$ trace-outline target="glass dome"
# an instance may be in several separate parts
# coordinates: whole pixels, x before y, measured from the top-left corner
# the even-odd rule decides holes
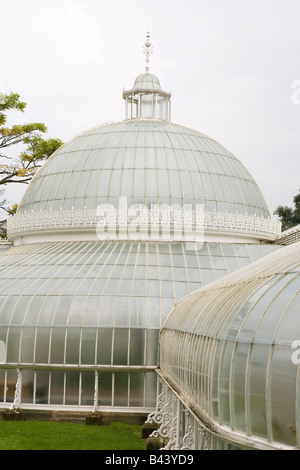
[[[133,90],[138,90],[136,89],[143,90],[161,90],[161,86],[158,77],[150,73],[143,73],[145,74],[140,74],[136,79],[134,85]]]
[[[95,380],[95,370],[99,375],[99,402],[102,407],[139,407],[147,410],[155,405],[156,393],[156,374],[159,331],[171,309],[180,299],[203,285],[280,248],[271,245],[219,244],[204,244],[202,249],[181,243],[111,242],[91,242],[39,243],[11,248],[0,255],[0,349],[3,353],[0,361],[0,401],[9,402],[13,399],[17,367],[23,371],[22,404],[89,406],[93,403]]]
[[[19,214],[43,211],[73,209],[94,209],[103,204],[111,204],[117,207],[121,196],[126,196],[129,204],[142,204],[149,207],[153,204],[182,205],[204,205],[204,210],[254,215],[266,217],[270,216],[266,203],[258,186],[245,168],[234,156],[218,143],[198,132],[171,123],[145,120],[131,120],[97,128],[84,133],[62,147],[44,164],[32,182],[19,207]]]
[[[300,420],[299,403],[300,322],[299,318],[300,298],[300,243],[295,243],[272,254],[191,294],[177,304],[167,319],[161,333],[160,344],[160,368],[187,398],[193,409],[202,416],[206,415],[212,426],[222,426],[243,436],[255,445],[255,438],[299,448],[300,444],[299,424]]]

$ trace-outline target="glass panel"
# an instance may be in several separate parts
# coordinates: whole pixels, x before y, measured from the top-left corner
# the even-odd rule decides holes
[[[260,323],[256,336],[257,339],[272,339],[280,318],[288,305],[294,294],[300,286],[300,276],[294,280],[290,278],[294,276],[294,274],[286,274],[283,280],[286,283],[283,287],[282,291],[277,293],[277,296],[274,295],[274,297],[268,306]],[[281,286],[282,282],[278,282],[278,291]],[[289,338],[293,338],[293,335]],[[276,290],[276,284],[275,287]]]
[[[80,373],[76,371],[67,371],[66,374],[66,391],[65,404],[68,405],[78,405],[79,395],[79,377]]]
[[[130,353],[129,364],[132,365],[143,365],[144,363],[144,359],[145,337],[145,331],[144,329],[132,328],[130,331]]]
[[[85,329],[89,327],[94,327],[98,324],[97,323],[99,308],[101,302],[99,297],[97,296],[89,296],[91,297],[87,297],[87,302],[86,302],[84,315],[83,322],[84,329]]]
[[[8,370],[6,373],[6,402],[8,403],[12,403],[14,400],[15,391],[17,380],[17,374],[16,370]]]
[[[230,409],[229,404],[230,370],[232,358],[232,355],[234,343],[226,342],[224,351],[221,357],[220,372],[220,406],[221,416],[220,416],[222,424],[230,425]]]
[[[249,349],[249,345],[246,343],[238,343],[236,351],[234,364],[232,376],[232,403],[233,421],[234,429],[240,430],[246,432],[245,411],[246,411],[245,404],[245,373]]]
[[[1,370],[0,368],[0,403],[3,403],[4,401],[5,382],[5,370]]]
[[[225,261],[228,272],[230,273],[238,269],[239,269],[239,265],[236,259],[235,258],[231,258],[227,257]]]
[[[110,372],[101,372],[99,373],[98,384],[98,395],[101,406],[111,406],[112,404],[112,373]]]
[[[115,323],[117,327],[128,327],[129,325],[129,320],[131,304],[131,300],[130,297],[118,297],[116,300],[117,304],[115,310]],[[128,294],[128,289],[127,292]]]
[[[296,402],[297,368],[291,359],[291,347],[275,345],[272,360],[270,379],[271,380],[270,393],[271,406],[270,407],[272,426],[273,440],[291,445],[295,445],[296,431]]]
[[[225,269],[224,259],[221,257],[212,256],[212,260],[214,268],[214,269],[218,270],[225,270],[226,268]]]
[[[159,328],[160,326],[160,316],[161,318],[160,309],[160,300],[161,299],[153,297],[155,298],[148,297],[147,300],[146,308],[147,320],[146,318],[147,324],[147,328]]]
[[[145,378],[145,407],[154,408],[156,404],[157,379],[158,375],[154,372],[148,372],[144,374]]]
[[[159,329],[147,329],[146,332],[146,365],[150,365],[157,366],[158,364],[158,355],[159,333]]]
[[[129,335],[128,329],[122,328],[123,329],[119,329],[115,328],[113,334],[113,364],[116,365],[125,365],[127,364],[128,356],[128,333]]]
[[[213,416],[216,418],[220,417],[219,416],[219,374],[220,356],[222,352],[224,342],[219,342],[214,360],[213,368],[212,373],[212,389],[211,393],[212,397],[212,404]],[[201,399],[201,397],[198,398]]]
[[[21,296],[15,307],[11,321],[11,324],[14,325],[18,326],[22,325],[25,316],[27,312],[27,307],[31,299],[32,299],[31,296]],[[32,279],[30,282],[32,283]]]
[[[142,297],[133,297],[132,300],[132,306],[131,311],[130,324],[131,328],[138,327],[145,327],[146,314],[145,309],[146,300]]]
[[[38,404],[48,404],[49,382],[49,372],[47,371],[36,371],[36,392],[35,403]]]
[[[131,373],[129,374],[130,380],[130,395],[129,406],[134,407],[141,407],[143,406],[144,398],[144,373],[136,372],[138,373]]]
[[[276,341],[285,341],[298,340],[299,333],[295,333],[295,325],[297,325],[299,320],[299,312],[300,296],[299,292],[293,299],[289,305],[284,315],[279,328],[276,335]],[[298,284],[300,281],[300,277],[298,277]],[[292,297],[292,291],[291,294],[290,301]],[[300,285],[298,288],[299,289]]]
[[[66,325],[69,311],[71,302],[71,297],[69,296],[64,297],[64,296],[60,298],[60,299],[57,306],[54,321],[54,325],[57,327],[61,325],[61,326],[65,326]]]
[[[84,406],[93,406],[94,404],[95,379],[95,372],[89,371],[83,371],[81,374],[81,405]]]
[[[129,374],[126,372],[117,372],[115,373],[114,374],[115,378],[114,387],[114,406],[128,406],[129,397],[128,396],[128,378]]]
[[[0,363],[5,363],[6,361],[6,345],[4,341],[0,341]]]
[[[37,329],[36,340],[35,362],[38,363],[43,364],[41,363],[47,364],[49,360],[49,344],[51,328],[41,327]]]
[[[276,283],[273,278],[265,283],[261,288],[260,284],[258,290],[252,294],[251,303],[254,306],[251,313],[246,320],[243,328],[241,332],[241,337],[249,336],[249,332],[253,332],[256,328],[263,315],[269,304],[276,295],[281,286],[286,282],[285,276],[281,280],[277,274],[275,278]]]
[[[97,364],[101,365],[109,365],[111,364],[112,344],[112,329],[106,328],[102,328],[98,330],[97,358]]]
[[[247,392],[248,412],[251,432],[261,437],[267,437],[267,425],[266,402],[266,391],[267,369],[268,357],[270,349],[268,345],[258,344],[254,344],[253,347],[250,359],[249,376],[249,387]]]
[[[99,323],[101,327],[106,327],[113,326],[114,317],[113,312],[114,314],[114,306],[116,299],[116,297],[112,296],[103,296],[102,299],[100,310],[100,316]]]
[[[95,364],[95,358],[96,338],[96,334],[97,332],[95,328],[85,328],[82,330],[81,349],[81,363],[84,364],[91,364],[89,365]]]
[[[188,295],[188,284],[185,282],[175,282],[175,286],[176,296],[175,295],[176,301],[178,301],[187,295]],[[171,295],[168,296],[171,297]]]
[[[23,370],[22,377],[22,395],[21,402],[25,404],[32,404],[33,402],[34,379],[34,371]]]
[[[34,337],[35,339],[35,328],[33,327],[25,327],[24,326],[22,335],[21,356],[21,362],[24,363],[33,363]]]
[[[50,362],[53,364],[63,364],[64,362],[65,335],[66,331],[64,328],[60,327],[54,327],[52,330],[51,351]]]
[[[214,280],[214,276],[212,271],[207,269],[204,269],[201,271],[203,282],[204,285],[209,283],[213,281]]]
[[[79,364],[79,360],[80,340],[80,328],[68,328],[67,332],[66,353],[66,363],[69,364]]]
[[[74,296],[73,299],[70,310],[68,321],[68,325],[75,326],[81,325],[82,319],[83,314],[84,314],[86,302],[86,297],[84,296]]]
[[[20,342],[21,328],[11,327],[9,329],[7,348],[7,362],[10,363],[18,363],[19,361],[19,354]]]
[[[52,371],[51,374],[51,390],[50,403],[53,404],[63,404],[63,400],[64,396],[63,397],[64,389],[64,379],[65,373],[62,371]]]

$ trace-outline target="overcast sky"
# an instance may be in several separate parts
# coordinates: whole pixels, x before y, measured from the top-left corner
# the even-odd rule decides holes
[[[122,90],[131,88],[137,75],[144,72],[144,59],[142,49],[149,26],[154,53],[151,58],[150,71],[159,77],[163,90],[172,91],[172,121],[199,131],[216,140],[233,153],[247,168],[259,184],[272,213],[278,205],[293,206],[293,198],[300,188],[300,0],[50,0],[0,0],[1,30],[0,53],[0,91],[19,93],[28,106],[25,114],[11,112],[8,123],[23,122],[44,122],[48,128],[47,137],[57,137],[65,141],[85,130],[106,122],[123,120],[125,116]],[[19,202],[25,188],[21,186],[9,190],[8,195],[11,203]]]

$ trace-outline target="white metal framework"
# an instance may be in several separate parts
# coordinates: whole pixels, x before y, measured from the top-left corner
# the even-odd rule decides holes
[[[164,446],[161,450],[243,450],[294,450],[294,447],[274,442],[268,442],[256,436],[246,435],[240,432],[233,430],[229,426],[223,425],[206,414],[199,414],[199,410],[196,410],[189,398],[182,390],[177,388],[168,377],[163,374],[161,370],[158,370],[159,380],[158,397],[155,411],[150,414],[146,422],[150,424],[156,424],[159,428],[152,433],[151,437],[161,437],[164,441]]]
[[[95,372],[99,370],[99,402],[104,407],[150,408],[155,406],[156,392],[156,377],[154,370],[158,364],[158,343],[159,331],[173,306],[183,297],[204,285],[275,250],[281,250],[279,246],[271,245],[205,243],[199,250],[196,244],[185,244],[181,242],[142,242],[130,241],[37,243],[10,248],[0,255],[0,402],[10,403],[13,398],[18,369],[23,371],[22,378],[23,387],[22,406],[93,406]]]
[[[288,245],[300,241],[300,224],[296,226],[283,232],[276,238],[275,243],[281,245]]]
[[[96,210],[90,209],[74,210],[64,210],[44,212],[35,212],[20,214],[8,220],[8,234],[10,241],[21,239],[23,244],[25,236],[36,234],[45,241],[47,233],[57,234],[66,231],[68,235],[67,239],[71,240],[71,232],[85,231],[94,234],[94,240],[108,239],[131,240],[151,240],[203,242],[208,236],[208,232],[213,232],[220,237],[227,233],[243,236],[252,239],[275,240],[281,232],[281,223],[268,218],[245,215],[202,211],[202,206],[198,211],[187,208],[157,207],[150,209],[144,206],[133,206],[129,209],[126,205],[123,210],[106,204]]]
[[[168,317],[160,334],[160,370],[180,396],[185,396],[191,409],[199,416],[207,417],[208,421],[237,434],[237,443],[244,435],[244,443],[249,439],[264,441],[266,446],[276,447],[281,446],[300,447],[299,405],[300,395],[300,361],[299,357],[300,337],[300,243],[298,242],[280,250],[191,294],[176,305]]]

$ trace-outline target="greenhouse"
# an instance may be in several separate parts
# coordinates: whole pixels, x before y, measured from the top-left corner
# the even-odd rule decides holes
[[[2,409],[24,409],[77,410],[88,413],[109,410],[123,414],[129,412],[152,413],[156,407],[158,386],[156,370],[159,364],[159,333],[174,306],[182,299],[202,288],[281,250],[281,224],[271,218],[267,204],[255,180],[239,160],[215,140],[199,132],[171,122],[171,94],[163,90],[157,77],[149,72],[150,40],[146,38],[146,72],[138,76],[130,90],[124,90],[125,121],[103,125],[84,132],[65,144],[47,160],[32,180],[19,206],[17,214],[8,220],[8,244],[0,244],[0,405]]]

